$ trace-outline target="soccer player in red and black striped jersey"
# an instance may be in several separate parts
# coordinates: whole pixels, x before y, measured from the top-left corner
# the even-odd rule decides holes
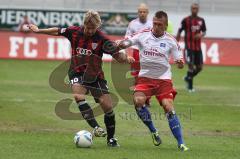
[[[189,92],[193,92],[195,91],[193,87],[193,78],[202,70],[203,62],[203,57],[201,47],[201,40],[206,34],[206,29],[205,20],[202,18],[198,16],[199,6],[196,2],[191,5],[191,15],[187,17],[184,18],[181,23],[181,26],[178,31],[176,40],[177,39],[179,42],[181,33],[183,30],[185,33],[184,39],[185,43],[185,49],[186,53],[185,57],[188,64],[188,70],[187,74],[184,79],[187,84],[187,85]]]
[[[98,28],[100,27],[101,23],[101,19],[98,12],[94,11],[89,11],[85,14],[83,26],[71,26],[67,28],[57,28],[57,27],[45,29],[40,29],[34,25],[29,25],[29,27],[33,32],[65,37],[71,42],[72,52],[71,63],[68,74],[71,85],[73,95],[81,113],[83,117],[87,122],[94,130],[94,135],[98,137],[103,137],[107,135],[107,142],[108,146],[115,147],[119,145],[114,137],[115,131],[115,115],[113,111],[113,106],[112,102],[102,68],[102,57],[104,52],[111,55],[119,62],[128,62],[128,58],[126,54],[119,53],[115,43],[110,41]],[[99,102],[105,114],[104,117],[104,121],[106,126],[107,132],[99,126],[94,116],[93,112],[91,108],[85,99],[85,94],[90,91],[96,102]]]

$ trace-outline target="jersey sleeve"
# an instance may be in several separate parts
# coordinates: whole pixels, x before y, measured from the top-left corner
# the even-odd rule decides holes
[[[143,33],[136,33],[134,34],[133,34],[127,37],[127,38],[125,39],[130,41],[132,46],[136,45],[137,47],[139,44],[139,40],[142,34]]]
[[[67,38],[70,40],[73,32],[78,29],[76,26],[71,26],[67,28],[59,28],[58,33],[58,34]]]
[[[202,21],[202,26],[201,30],[202,32],[206,32],[207,29],[206,28],[205,20],[203,18]]]
[[[103,39],[102,48],[103,52],[106,54],[112,55],[118,51],[117,49],[117,45],[116,45],[115,41],[111,40],[105,35],[103,35]]]
[[[181,51],[181,49],[177,41],[174,41],[171,49],[171,53],[172,53],[174,61],[180,60],[183,59],[183,55]]]

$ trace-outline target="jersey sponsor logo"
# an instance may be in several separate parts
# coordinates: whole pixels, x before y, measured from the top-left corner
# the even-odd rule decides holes
[[[98,44],[96,43],[92,43],[92,49],[95,50],[96,49]]]
[[[77,54],[89,56],[92,55],[92,51],[90,50],[78,47],[76,49]]]
[[[200,26],[198,25],[193,25],[191,28],[192,32],[196,32],[196,31],[200,30]]]
[[[150,48],[152,49],[148,49],[143,51],[144,55],[153,56],[161,57],[165,57],[165,55],[161,53],[156,49],[154,48]]]
[[[164,43],[160,43],[160,47],[161,47],[165,48],[166,46],[166,44]]]

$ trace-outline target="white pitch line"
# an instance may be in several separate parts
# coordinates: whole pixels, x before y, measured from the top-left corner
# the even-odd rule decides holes
[[[210,103],[208,104],[204,103],[198,104],[200,103],[189,103],[179,102],[175,102],[175,105],[179,105],[192,106],[227,106],[240,107],[240,104],[238,103],[223,103],[225,104],[219,103]],[[42,103],[40,102],[47,103],[56,103],[63,99],[64,98],[62,98],[58,100],[45,99],[41,100],[43,99],[28,100],[21,98],[5,99],[1,99],[0,97],[0,101],[11,102],[21,102],[19,103],[26,102],[31,102]],[[117,103],[122,104],[129,104],[123,101],[120,101]],[[89,103],[95,103],[94,100],[88,100]],[[66,98],[68,98],[67,96]]]
[[[226,103],[222,104],[218,103],[213,104],[211,103],[212,104],[208,103],[210,104],[205,104],[204,102],[204,104],[190,103],[175,102],[175,105],[183,105],[192,106],[190,105],[197,106],[204,106],[202,105],[207,106],[235,106],[233,107],[237,106],[235,107],[240,107],[240,104]]]

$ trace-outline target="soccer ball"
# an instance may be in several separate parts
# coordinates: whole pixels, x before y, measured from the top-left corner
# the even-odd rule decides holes
[[[74,137],[74,142],[76,146],[77,147],[84,148],[89,147],[93,144],[93,140],[92,135],[89,131],[84,130],[80,130],[82,131],[77,132]]]

